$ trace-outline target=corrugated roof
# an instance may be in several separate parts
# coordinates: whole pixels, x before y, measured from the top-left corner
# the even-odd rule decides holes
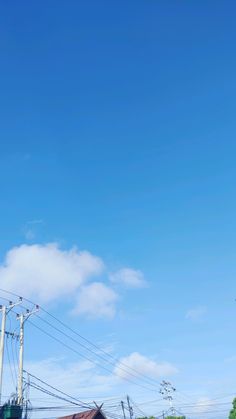
[[[94,419],[96,415],[100,413],[105,419],[105,417],[100,409],[93,409],[91,410],[90,410],[78,413],[75,414],[62,417],[58,418],[61,419]]]

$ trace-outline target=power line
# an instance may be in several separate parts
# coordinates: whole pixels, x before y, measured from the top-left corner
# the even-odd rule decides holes
[[[75,400],[75,401],[87,406],[88,407],[92,407],[87,403],[85,403],[78,399],[64,392],[49,384],[44,381],[36,376],[32,374],[27,371],[24,370],[29,376],[35,379],[41,383],[52,389],[65,396],[71,398],[69,399]]]
[[[87,409],[89,407],[90,409],[94,408],[93,406],[89,405],[82,405],[78,403],[76,403],[63,397],[59,396],[54,393],[51,392],[36,384],[31,382],[29,385],[33,388],[51,396],[58,398],[58,399],[68,401],[68,402],[81,408]],[[71,407],[64,406],[60,406],[54,407],[56,406],[52,406],[48,407],[33,407],[28,409],[31,411],[61,411],[66,410],[73,407],[69,406]],[[121,416],[113,413],[109,413],[109,417],[113,419],[121,419]],[[57,388],[56,391],[60,391]],[[51,386],[49,386],[53,388],[55,387]],[[48,385],[47,383],[44,384]],[[46,417],[42,418],[45,419],[45,418]]]
[[[48,325],[63,335],[71,340],[75,343],[79,345],[87,350],[94,355],[98,357],[108,363],[125,372],[126,374],[127,372],[127,370],[126,370],[115,363],[108,360],[104,357],[99,354],[96,353],[85,345],[79,342],[73,338],[72,337],[56,327],[46,320],[37,315],[37,319],[38,318],[46,324]],[[128,372],[128,374],[132,376],[137,379],[139,379],[138,374],[140,375],[137,371],[135,376],[132,372]],[[121,363],[120,363],[122,365],[126,365]],[[133,368],[131,369],[135,371]]]
[[[15,379],[15,389],[17,386],[17,382],[18,376],[17,378],[17,373],[18,357],[16,351],[16,344],[18,337],[17,333],[16,335],[17,326],[13,331],[11,335],[10,334],[11,339],[10,341],[11,345],[10,346],[12,358],[13,364],[13,368]],[[12,321],[10,316],[8,316],[7,319],[9,322],[9,330],[12,330]],[[13,345],[13,341],[14,343],[14,348]]]
[[[138,403],[137,405],[133,400],[133,399],[130,398],[131,401],[133,405],[139,413],[140,414],[144,416],[145,417],[147,417],[146,413],[145,413],[138,407]]]
[[[111,374],[114,372],[110,370],[104,366],[97,363],[97,362],[83,354],[82,354],[78,351],[65,343],[56,337],[52,335],[43,329],[39,326],[32,322],[33,321],[28,320],[29,324],[33,325],[36,328],[54,340],[73,352],[82,357],[88,360],[93,363],[97,366],[105,370]],[[131,380],[126,377],[121,377],[125,380],[135,385],[150,391],[157,391],[153,389],[143,385],[139,383],[137,383]]]
[[[29,382],[29,386],[46,394],[61,400],[66,401],[74,405],[81,407],[83,407],[84,406],[71,400],[69,400],[54,393],[47,390],[40,386],[35,383],[31,382],[30,384]],[[85,407],[88,408],[88,406]]]
[[[107,360],[101,355],[96,353],[79,342],[44,319],[37,315],[39,319],[53,328],[74,342],[82,346],[87,350],[94,354],[94,355],[99,357],[117,368],[127,373],[123,368],[116,364],[112,362]],[[108,356],[116,360],[112,356],[101,349],[96,345],[95,345],[66,325],[54,316],[52,315],[41,307],[42,312],[43,311],[62,324],[74,333],[81,337],[83,339],[87,341]],[[99,364],[92,359],[80,353],[78,354],[98,366],[101,367],[110,373],[114,373],[114,372]],[[150,391],[156,391],[156,389],[148,387],[130,380],[126,377],[122,377],[123,379]],[[133,376],[134,378],[139,379],[138,374],[147,378],[151,381],[155,381],[132,368],[127,366],[129,368],[135,371],[136,375],[129,372],[128,374]],[[53,337],[45,331],[38,326],[31,322],[30,323],[49,336],[49,335],[55,340],[58,338]],[[30,302],[30,304],[34,304],[33,302],[24,298],[24,300]],[[9,292],[4,290],[0,289],[0,291]],[[12,294],[16,296],[16,293],[9,293]],[[69,346],[63,343],[63,345],[69,347]],[[120,364],[125,365],[121,363],[121,362],[117,360]],[[6,297],[0,297],[4,299]],[[22,305],[23,308],[27,308]],[[115,374],[119,376],[116,372]]]
[[[65,328],[69,330],[76,335],[96,349],[103,353],[106,356],[112,359],[114,361],[112,362],[107,360],[99,354],[98,354],[79,342],[75,340],[64,332],[52,325],[44,319],[43,320],[40,316],[36,316],[42,321],[43,321],[78,344],[82,346],[87,350],[98,356],[106,362],[110,363],[115,366],[122,370],[122,369],[119,365],[121,365],[128,369],[133,371],[137,375],[143,377],[146,381],[146,383],[148,379],[149,384],[151,383],[156,385],[159,384],[157,381],[138,371],[131,367],[126,364],[105,351],[97,345],[92,342],[88,339],[83,336],[79,333],[63,322],[55,316],[40,306],[41,311],[45,312],[48,315],[55,320]],[[0,288],[0,291],[4,292],[8,294],[13,295],[17,297],[21,297],[16,294],[5,290]],[[36,305],[31,300],[24,298],[23,299],[31,304]],[[132,375],[134,374],[130,373],[128,374]],[[135,378],[139,378],[136,375]],[[117,365],[118,362],[118,366]]]
[[[13,387],[15,387],[15,380],[13,372],[12,365],[10,358],[8,343],[8,338],[6,342],[7,355],[8,361],[10,372],[11,377],[12,381]]]

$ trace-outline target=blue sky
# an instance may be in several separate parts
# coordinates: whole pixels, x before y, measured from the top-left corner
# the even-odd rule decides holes
[[[0,248],[2,265],[11,248],[21,249],[25,243],[26,261],[21,263],[19,276],[27,282],[29,277],[27,255],[33,245],[38,249],[47,249],[47,243],[57,243],[57,252],[68,252],[74,246],[100,258],[105,267],[95,278],[88,275],[88,283],[100,282],[113,293],[112,313],[107,316],[91,316],[87,313],[70,314],[75,302],[76,285],[64,300],[61,294],[43,302],[57,315],[67,319],[70,324],[94,341],[106,346],[112,344],[116,357],[126,357],[135,352],[157,362],[168,362],[179,370],[170,378],[182,392],[211,398],[220,394],[234,392],[236,363],[234,321],[236,310],[235,301],[235,178],[236,127],[235,118],[236,61],[235,56],[235,3],[231,1],[105,1],[67,2],[51,0],[48,4],[40,2],[6,3],[1,5],[0,21],[1,57],[1,126],[0,183],[1,189]],[[146,282],[145,286],[128,287],[121,278],[115,283],[109,279],[111,274],[125,268],[133,269]],[[32,344],[35,349],[26,355],[31,362],[58,355],[54,345],[48,341],[46,347]],[[4,287],[18,290],[16,266],[10,260],[7,271],[0,271]],[[27,296],[39,291],[39,285],[33,291],[24,287]],[[38,258],[31,269],[31,279],[37,269]],[[124,383],[110,391],[124,392]],[[144,400],[151,396],[141,393]],[[41,275],[50,275],[45,269]]]

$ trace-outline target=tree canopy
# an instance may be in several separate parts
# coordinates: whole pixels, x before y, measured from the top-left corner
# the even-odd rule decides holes
[[[236,419],[236,399],[235,397],[233,401],[232,405],[233,403],[233,408],[231,410],[229,415],[229,419]]]
[[[170,415],[172,416],[163,416],[163,418],[168,419],[186,419],[186,417],[184,416],[174,416]],[[142,417],[136,419],[157,419],[153,416],[149,416],[151,417]],[[235,417],[229,419],[236,419],[236,415]]]
[[[166,419],[186,419],[185,416],[168,416],[166,417],[164,418]]]

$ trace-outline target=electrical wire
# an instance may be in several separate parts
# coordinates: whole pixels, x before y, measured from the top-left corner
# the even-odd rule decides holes
[[[67,399],[49,391],[40,386],[35,383],[31,383],[33,382],[29,383],[29,386],[46,394],[56,398],[60,400],[67,401],[67,402],[80,407],[84,407],[84,406],[79,403],[77,403],[71,400]],[[87,408],[89,407],[87,406],[85,407]]]
[[[42,307],[40,305],[40,309],[45,313],[55,320],[65,328],[69,330],[76,335],[96,349],[98,350],[106,356],[113,360],[115,362],[110,362],[100,355],[83,345],[77,341],[75,342],[78,344],[82,346],[94,354],[107,362],[108,362],[117,367],[117,363],[118,363],[118,368],[122,369],[119,365],[122,365],[130,370],[134,371],[136,375],[143,377],[146,381],[146,383],[148,379],[149,385],[151,381],[153,383],[151,384],[159,385],[159,383],[155,380],[129,366],[126,364],[105,351],[97,345],[92,342],[88,339],[83,336],[49,312]],[[13,295],[19,298],[21,298],[21,296],[9,291],[3,290],[5,289],[0,288],[0,291],[4,292],[8,294]],[[61,333],[65,335],[67,335],[66,334],[39,316],[36,317],[38,317],[43,321],[56,329]],[[35,303],[28,299],[24,298],[22,299],[33,305],[35,305]],[[70,338],[70,339],[74,339],[68,335],[66,336]],[[132,376],[134,374],[128,373]],[[134,377],[137,378],[137,376]]]
[[[6,345],[7,355],[9,367],[11,375],[11,376],[13,387],[15,387],[15,383],[16,385],[13,372],[12,368],[12,364],[10,358],[8,343],[8,336],[6,340]]]
[[[65,343],[56,337],[52,335],[40,327],[30,320],[28,320],[28,323],[32,325],[43,333],[45,334],[68,349],[80,356],[88,360],[97,366],[105,370],[111,374],[115,373],[112,371],[102,365],[98,364],[97,362],[83,354],[82,354],[78,351]],[[150,391],[156,392],[157,391],[152,388],[150,388],[127,378],[128,377],[121,377],[125,380],[135,385]]]
[[[72,341],[109,364],[118,366],[113,362],[109,361],[103,356],[100,353],[103,353],[106,357],[108,357],[128,369],[134,371],[136,375],[128,373],[136,378],[140,378],[137,376],[142,376],[146,381],[151,382],[158,384],[155,380],[145,375],[140,373],[131,367],[120,361],[111,355],[106,352],[95,344],[85,338],[77,332],[43,308],[40,309],[65,328],[76,335],[94,348],[99,350],[100,354],[95,352],[90,348],[80,342],[57,327],[41,317],[42,316],[37,315],[38,318],[46,324]],[[97,365],[110,373],[112,372],[107,368],[99,364],[90,358],[87,357],[83,354],[66,344],[37,325],[30,321],[32,325],[53,339],[74,352]],[[150,391],[157,391],[130,380],[126,378],[125,379],[133,384],[137,385]],[[55,397],[55,395],[51,392],[47,391],[39,386],[35,385],[38,390],[43,391],[48,395]],[[194,407],[194,404],[181,403],[181,407],[180,405],[179,408],[184,407]],[[3,292],[19,297],[17,294],[0,289]],[[35,304],[29,300],[24,298],[24,300],[33,305]],[[140,413],[144,413],[138,407],[138,403],[134,405],[139,409]],[[223,405],[229,403],[219,403],[216,405]],[[119,367],[120,369],[126,372],[128,371],[123,369]],[[208,413],[212,413],[214,411],[208,411]],[[190,413],[195,414],[195,411]],[[228,397],[226,395],[221,397]],[[220,398],[218,398],[211,400],[216,400]],[[34,384],[31,383],[33,387]],[[183,397],[185,395],[182,393]]]
[[[138,372],[133,368],[130,367],[116,359],[109,354],[104,351],[101,352],[103,352],[108,356],[116,361],[117,362],[113,362],[108,360],[103,356],[93,351],[85,345],[80,342],[64,332],[49,322],[38,315],[36,313],[36,317],[40,319],[43,322],[51,327],[55,330],[63,335],[72,341],[85,349],[94,355],[98,357],[109,364],[114,366],[127,374],[127,371],[127,370],[119,366],[123,364],[126,368],[131,369],[131,370],[136,372],[136,375],[130,372],[128,372],[129,375],[139,379],[139,375],[145,377],[145,380],[142,381],[146,381],[150,386],[150,382],[154,381],[156,385],[157,384],[155,381],[150,378],[146,379],[145,375]]]
[[[34,323],[29,320],[27,321],[49,336],[58,342],[59,342],[74,352],[76,351],[55,337],[48,333],[43,329],[38,326]],[[125,380],[140,387],[150,391],[156,392],[156,389],[145,386],[139,383],[133,381],[127,377],[121,377]],[[113,374],[114,372],[103,366],[99,364],[92,359],[83,354],[82,354],[77,351],[78,354],[96,365]],[[46,323],[67,337],[73,340],[78,344],[78,343],[83,346],[88,350],[89,350],[86,346],[81,344],[77,341],[76,341],[71,337],[63,332],[59,329],[52,325],[44,319],[40,318],[42,317],[36,316]],[[128,372],[115,364],[110,362],[100,355],[90,350],[94,355],[98,356],[107,362],[126,372],[127,373]],[[128,374],[134,376],[134,378],[139,379],[139,377],[129,372],[128,373]],[[52,317],[54,318],[55,317],[42,308],[41,309]],[[30,304],[34,304],[33,302],[24,298],[24,300],[30,302]],[[9,292],[0,288],[0,292],[1,291],[8,293]],[[72,329],[68,327],[70,330],[77,334],[78,333],[72,330],[74,329]],[[94,345],[94,346],[100,350],[99,346]],[[104,351],[103,352],[107,355],[111,356]],[[16,296],[16,294],[14,293],[9,293],[12,294]],[[21,299],[23,297],[17,296]],[[116,375],[121,376],[115,372]],[[57,321],[61,322],[58,318]],[[5,296],[1,298],[5,299]],[[137,375],[140,372],[136,372]],[[83,339],[86,340],[86,338]]]
[[[88,407],[92,407],[87,403],[85,403],[78,399],[64,392],[49,384],[44,381],[36,376],[32,374],[27,371],[24,370],[29,376],[35,379],[41,383],[45,385],[51,389],[58,392],[59,393],[79,403]]]
[[[7,354],[10,366],[11,375],[13,378],[13,372],[14,370],[14,376],[13,385],[16,389],[17,379],[16,365],[15,361],[13,347],[13,345],[14,331],[12,335],[7,334],[7,345],[6,343],[7,350]],[[12,369],[10,358],[10,354],[8,344],[9,335],[11,339],[11,346],[10,344],[11,349],[11,353],[13,368],[13,371]],[[11,317],[9,316],[7,316],[7,322],[9,322],[9,330],[12,330],[12,324]],[[9,310],[8,315],[10,311],[11,310]]]

